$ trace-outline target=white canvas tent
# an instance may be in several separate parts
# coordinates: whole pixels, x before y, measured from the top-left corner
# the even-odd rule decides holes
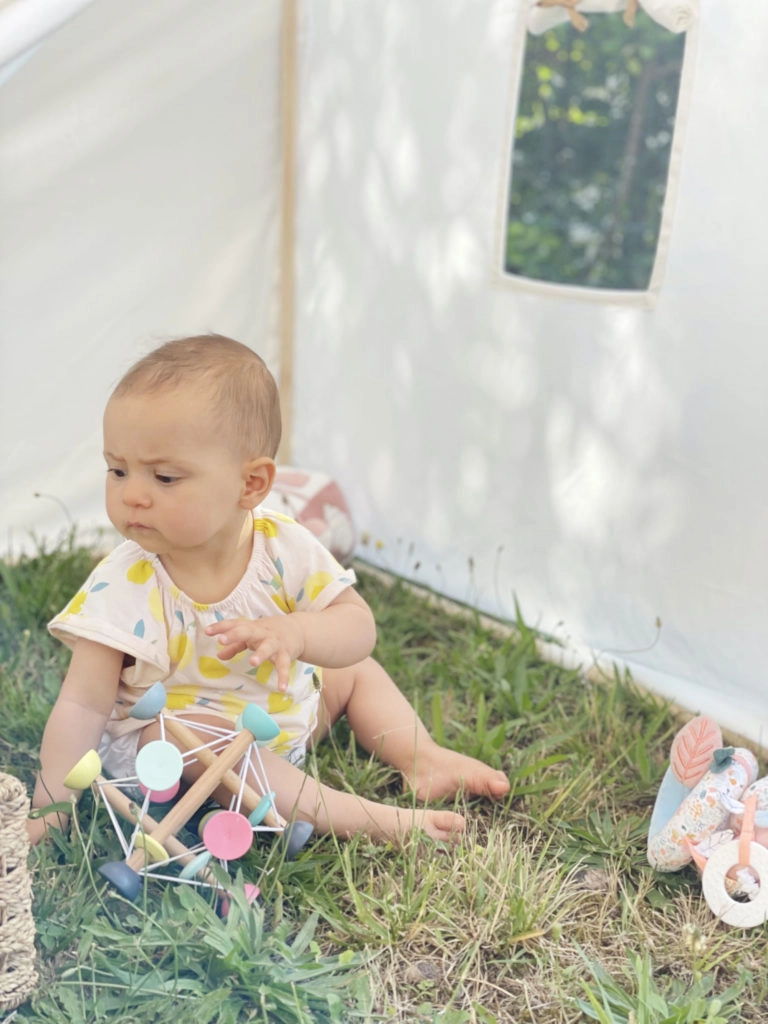
[[[94,0],[89,4],[9,0],[0,6],[0,37],[8,47],[0,101],[0,304],[2,315],[0,530],[4,549],[20,550],[30,533],[51,538],[67,525],[62,506],[84,531],[105,521],[101,506],[100,413],[109,387],[138,353],[168,336],[211,329],[236,336],[264,354],[280,378],[291,425],[286,458],[333,475],[349,499],[366,559],[494,614],[510,617],[518,601],[526,621],[556,636],[575,657],[628,664],[638,681],[763,743],[768,725],[765,667],[768,481],[761,470],[768,425],[765,394],[768,247],[761,208],[768,158],[764,6],[703,0],[692,9],[659,246],[650,287],[640,296],[552,286],[503,275],[500,243],[520,68],[529,27],[529,0],[218,0]]]

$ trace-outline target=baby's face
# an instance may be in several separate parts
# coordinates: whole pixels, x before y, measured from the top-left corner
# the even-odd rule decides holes
[[[215,553],[241,532],[244,512],[239,503],[243,488],[242,461],[225,442],[211,412],[209,400],[197,390],[183,387],[158,394],[130,394],[110,399],[104,415],[104,452],[107,465],[106,507],[109,518],[118,531],[148,551],[159,555],[195,551]]]

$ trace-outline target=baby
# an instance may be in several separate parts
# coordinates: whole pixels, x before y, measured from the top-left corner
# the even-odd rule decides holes
[[[311,822],[317,831],[398,840],[416,826],[435,839],[455,838],[464,828],[464,817],[447,810],[410,810],[373,802],[319,783],[301,769],[307,744],[316,742],[345,713],[359,743],[401,772],[419,801],[453,796],[459,791],[499,799],[510,789],[505,775],[480,762],[437,745],[384,669],[369,656],[377,638],[372,612],[354,589],[355,572],[343,569],[309,531],[285,516],[260,507],[272,487],[281,428],[277,386],[263,361],[250,349],[231,339],[213,335],[172,340],[138,361],[119,382],[108,401],[104,417],[104,456],[107,464],[106,509],[112,524],[127,539],[105,558],[49,628],[73,650],[70,665],[44,731],[34,808],[70,798],[63,778],[87,750],[98,747],[106,772],[119,777],[133,775],[137,751],[160,736],[158,724],[129,716],[130,707],[159,679],[167,691],[167,711],[182,714],[188,726],[230,726],[249,702],[271,713],[281,732],[261,753],[279,813]],[[38,842],[48,824],[62,823],[56,815],[29,821],[30,840]]]

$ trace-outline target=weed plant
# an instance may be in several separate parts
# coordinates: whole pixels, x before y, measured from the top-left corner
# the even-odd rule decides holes
[[[30,854],[41,981],[36,994],[14,1014],[18,1021],[135,1024],[162,1022],[263,1022],[370,1021],[477,1024],[768,1024],[768,978],[765,927],[744,932],[721,925],[707,909],[694,871],[658,876],[646,865],[645,848],[649,815],[680,719],[620,673],[597,683],[540,659],[534,632],[521,621],[499,629],[468,610],[453,614],[426,595],[360,566],[361,591],[374,609],[379,629],[377,656],[394,676],[438,740],[504,769],[513,784],[508,798],[496,806],[480,800],[454,802],[470,821],[467,833],[454,848],[414,835],[401,850],[357,836],[348,841],[318,836],[290,863],[271,839],[260,839],[239,866],[244,877],[259,884],[262,896],[249,907],[236,880],[230,914],[222,920],[205,890],[150,881],[134,905],[117,896],[95,871],[99,861],[121,856],[105,812],[86,794],[76,810],[70,835],[57,834]],[[0,767],[32,786],[41,730],[66,666],[68,652],[46,634],[45,623],[78,588],[94,559],[70,537],[60,546],[0,567]],[[418,809],[394,772],[361,751],[343,721],[311,757],[308,770],[362,795]]]

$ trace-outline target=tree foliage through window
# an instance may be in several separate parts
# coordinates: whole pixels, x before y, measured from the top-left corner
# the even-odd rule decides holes
[[[686,35],[673,34],[639,11],[634,28],[627,28],[620,14],[592,15],[587,32],[578,33],[569,22],[527,39],[516,124],[509,195],[505,263],[507,272],[536,280],[604,289],[646,290],[653,269],[666,187]]]

